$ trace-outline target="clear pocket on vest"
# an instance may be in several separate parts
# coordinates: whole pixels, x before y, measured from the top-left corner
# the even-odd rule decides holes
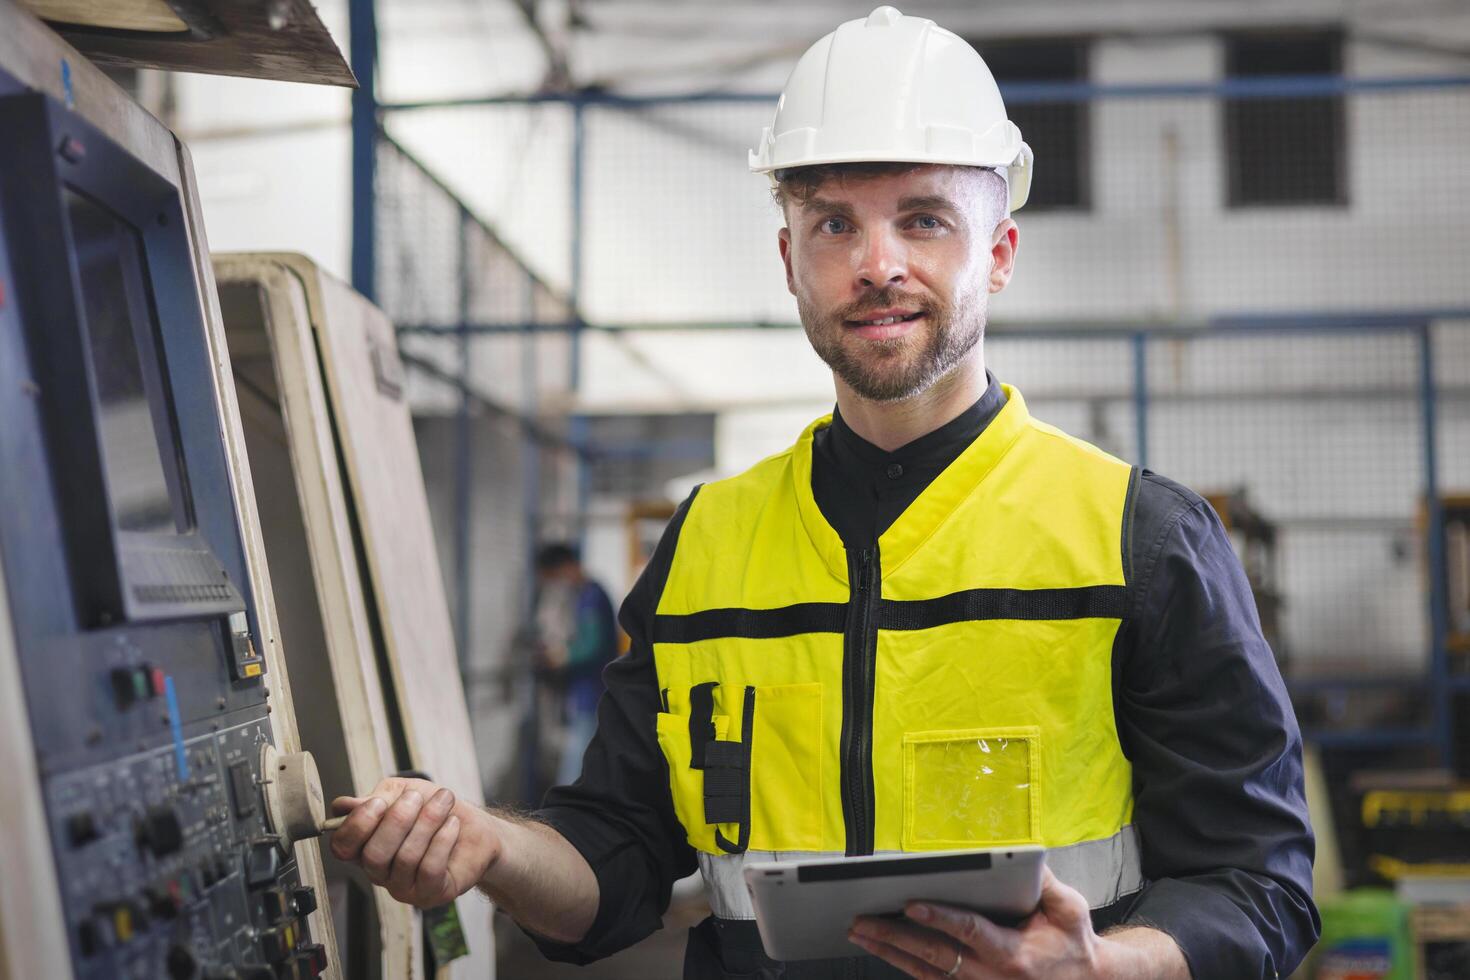
[[[940,849],[1040,843],[1041,827],[1039,728],[1033,726],[906,733],[903,738],[904,813],[902,842],[905,850]]]

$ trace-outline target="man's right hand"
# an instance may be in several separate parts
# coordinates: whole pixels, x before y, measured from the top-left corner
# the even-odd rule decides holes
[[[382,780],[368,797],[338,797],[331,802],[334,813],[350,815],[332,835],[331,852],[339,859],[359,864],[372,882],[385,888],[396,900],[426,909],[443,905],[478,885],[501,853],[502,843],[495,820],[482,808],[457,800],[451,791],[424,780],[392,777]]]

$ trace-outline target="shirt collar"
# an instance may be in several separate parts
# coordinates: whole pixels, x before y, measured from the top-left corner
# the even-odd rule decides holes
[[[906,469],[917,467],[942,469],[955,459],[984,429],[1005,404],[1005,396],[994,376],[987,371],[987,387],[977,401],[953,419],[936,429],[892,451],[886,451],[866,440],[851,429],[835,407],[829,432],[830,447],[844,469],[863,468],[885,468],[897,462]]]
[[[981,434],[964,447],[957,458],[933,479],[919,496],[878,539],[885,575],[905,563],[969,494],[973,493],[1031,423],[1023,398],[1015,388],[1001,384],[998,395],[1003,404],[986,423]],[[843,582],[848,582],[845,545],[820,510],[812,490],[813,441],[817,433],[831,425],[831,416],[825,416],[809,425],[789,454],[792,486],[803,526],[834,577]]]

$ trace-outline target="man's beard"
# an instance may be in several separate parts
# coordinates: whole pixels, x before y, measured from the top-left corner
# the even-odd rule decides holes
[[[921,298],[889,287],[824,316],[797,296],[797,305],[808,339],[817,354],[847,386],[866,400],[883,402],[903,400],[921,394],[951,371],[982,339],[985,323],[984,301],[957,304],[958,309],[931,298]],[[928,328],[922,336],[911,334],[890,340],[860,340],[865,356],[858,354],[844,343],[848,320],[858,320],[870,315],[871,310],[897,307],[923,311]]]

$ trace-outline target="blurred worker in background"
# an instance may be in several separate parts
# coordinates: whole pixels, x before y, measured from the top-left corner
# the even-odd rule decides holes
[[[536,652],[538,670],[560,699],[560,744],[555,782],[572,783],[580,772],[583,755],[596,727],[596,704],[603,690],[602,670],[619,655],[615,611],[607,592],[587,574],[573,546],[560,542],[543,545],[535,555],[538,591],[535,617],[539,641]]]
[[[620,614],[632,651],[612,666],[580,780],[554,789],[530,819],[466,807],[428,783],[387,779],[370,798],[335,801],[353,812],[331,844],[403,900],[431,906],[480,885],[554,958],[584,963],[622,949],[658,928],[674,881],[699,867],[709,887],[713,916],[689,933],[686,978],[944,977],[1274,979],[1298,966],[1321,928],[1311,897],[1312,836],[1304,797],[1300,733],[1242,570],[1217,516],[1198,495],[1033,420],[1019,391],[987,373],[982,345],[990,298],[1011,280],[1033,159],[977,52],[932,22],[883,7],[819,40],[798,62],[750,166],[771,179],[786,221],[777,245],[809,341],[834,374],[837,407],[789,448],[735,477],[699,488],[682,504]],[[858,959],[773,963],[762,950],[741,872],[745,861],[1026,844],[1046,845],[1048,869],[1039,910],[1015,930],[960,909],[914,902],[904,918],[860,919],[850,933]],[[692,221],[687,234],[720,234]]]

